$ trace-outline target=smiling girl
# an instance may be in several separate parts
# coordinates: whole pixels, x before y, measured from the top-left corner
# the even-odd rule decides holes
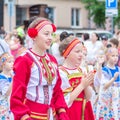
[[[13,79],[13,87],[11,97],[11,109],[14,115],[15,120],[52,120],[56,117],[55,114],[57,114],[58,120],[68,120],[68,118],[66,114],[66,110],[67,106],[64,100],[64,98],[60,87],[61,83],[61,79],[59,75],[56,59],[51,55],[46,52],[47,49],[49,49],[52,41],[52,33],[55,32],[56,26],[48,20],[44,18],[36,18],[30,25],[28,29],[28,35],[32,38],[33,42],[33,44],[32,48],[27,51],[23,56],[19,56],[16,60],[14,65],[14,69],[15,75]]]

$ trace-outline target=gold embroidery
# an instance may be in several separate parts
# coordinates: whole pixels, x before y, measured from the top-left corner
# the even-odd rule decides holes
[[[80,72],[76,73],[70,74],[68,76],[69,79],[77,77],[82,77],[84,75]]]
[[[55,76],[52,76],[52,73],[49,67],[45,58],[41,58],[41,60],[44,66],[47,76],[44,75],[44,76],[46,79],[49,85],[50,84],[51,84],[54,78],[53,77]],[[52,65],[51,64],[51,66],[52,66]],[[55,74],[55,73],[54,72],[54,74]]]
[[[74,89],[72,88],[74,87],[70,87],[68,88],[63,91],[64,95],[65,96]]]
[[[31,112],[30,117],[37,119],[44,120],[48,120],[47,115],[48,114],[44,114],[35,112]]]
[[[82,120],[84,120],[84,115],[86,103],[86,99],[82,98],[76,98],[75,101],[83,101],[82,112]]]
[[[48,120],[47,117],[44,117],[35,115],[31,115],[29,116],[36,119],[47,120]]]

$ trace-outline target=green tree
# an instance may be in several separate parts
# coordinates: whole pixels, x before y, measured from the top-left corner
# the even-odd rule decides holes
[[[93,17],[93,20],[97,27],[100,27],[105,28],[105,19],[106,21],[105,12],[105,1],[101,2],[103,1],[100,2],[99,0],[82,0],[80,1],[84,3],[86,8],[89,12],[88,20],[89,19],[92,17]],[[118,4],[118,17],[114,17],[114,25],[118,25],[120,29],[120,1]]]
[[[97,27],[101,27],[104,28],[105,26],[105,2],[100,2],[96,0],[81,0],[84,4],[85,2],[85,6],[86,8],[89,12],[88,18],[89,20],[92,16],[94,23],[95,23]]]

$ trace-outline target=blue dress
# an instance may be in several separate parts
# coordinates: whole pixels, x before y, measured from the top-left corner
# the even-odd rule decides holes
[[[10,119],[11,115],[9,108],[9,99],[8,98],[10,97],[5,96],[6,93],[9,88],[10,85],[12,80],[12,77],[8,77],[1,73],[0,74],[0,120],[10,120],[11,118]]]

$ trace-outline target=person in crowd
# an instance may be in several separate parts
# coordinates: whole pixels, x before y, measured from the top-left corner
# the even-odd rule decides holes
[[[59,65],[61,65],[63,63],[64,59],[65,58],[61,56],[59,50],[59,46],[61,41],[63,41],[65,37],[67,37],[74,34],[70,33],[69,33],[65,31],[64,31],[59,35],[57,35],[55,36],[56,40],[52,45],[50,51],[51,49],[51,54],[56,58]]]
[[[120,30],[118,30],[117,35],[117,37],[115,37],[119,40],[117,41],[120,41]]]
[[[82,37],[83,42],[89,40],[90,38],[88,33],[84,33],[83,32]]]
[[[118,48],[119,43],[118,39],[114,38],[113,38],[109,40],[108,44],[109,44],[113,47]]]
[[[2,27],[1,25],[0,30],[0,39],[4,39],[4,38],[6,34],[6,32],[3,25]]]
[[[96,64],[96,71],[94,79],[93,88],[94,88],[93,91],[94,89],[91,101],[93,108],[95,116],[96,114],[96,109],[99,96],[100,81],[101,77],[101,71],[102,67],[106,65],[105,61],[106,63],[106,60],[105,53],[101,53],[103,54],[98,54]]]
[[[11,117],[12,115],[9,108],[9,99],[11,91],[12,82],[13,70],[13,66],[14,60],[13,56],[8,53],[3,53],[0,58],[0,67],[2,68],[2,72],[0,74],[0,120],[12,120]]]
[[[14,57],[16,60],[17,53],[18,51],[21,47],[21,41],[19,40],[21,40],[18,36],[18,34],[12,34],[10,38],[9,37],[10,41],[9,39],[9,44],[11,52],[11,53]]]
[[[56,59],[59,65],[63,63],[64,58],[61,56],[60,57],[59,48],[60,41],[59,36],[60,38],[59,34],[57,34],[53,36],[53,39],[52,44],[49,50],[49,54],[50,52]]]
[[[25,28],[24,24],[22,25],[21,25],[18,27],[16,29],[19,36],[24,39],[25,35],[24,26]]]
[[[24,40],[25,39],[18,35],[18,34],[15,28],[12,33],[8,33],[5,38],[5,39],[9,46],[10,52],[14,57],[16,60],[16,57],[23,53],[26,49],[25,45],[23,44],[25,44]]]
[[[113,37],[114,38],[118,39],[118,34],[120,30],[119,31],[118,26],[114,26]]]
[[[93,65],[89,65],[87,61],[87,49],[83,44],[82,52],[83,56],[82,57],[82,61],[80,65],[81,68],[84,74],[86,74],[90,72],[91,70],[95,70],[94,69]]]
[[[55,32],[56,28],[54,24],[51,23],[48,19],[40,17],[37,17],[29,26],[28,31],[28,35],[32,38],[33,42],[33,44],[32,48],[28,50],[25,54],[20,56],[16,58],[14,65],[14,72],[15,74],[13,78],[13,84],[12,91],[10,99],[10,108],[14,115],[14,119],[17,120],[54,120],[52,119],[56,118],[59,120],[69,120],[69,119],[66,113],[67,106],[65,102],[63,94],[61,88],[61,78],[59,74],[58,65],[56,59],[51,55],[46,52],[46,50],[50,48],[52,40],[52,36],[53,32]]]
[[[108,43],[108,37],[105,35],[104,34],[101,38],[102,42],[104,47],[106,47]]]
[[[98,65],[99,67],[98,62],[99,57],[100,59],[105,57],[102,56],[106,56],[105,55],[107,48],[112,47],[110,43],[109,45],[108,37],[104,35],[102,36],[101,37],[102,45],[100,49],[99,49],[97,53],[98,53],[97,55],[96,68]],[[101,65],[104,66],[105,62]]]
[[[91,89],[90,84],[92,84],[93,83],[94,75],[93,71],[92,71],[85,75],[82,73],[82,69],[79,67],[81,63],[82,59],[82,49],[83,45],[81,41],[77,38],[73,36],[69,36],[62,41],[59,47],[60,52],[61,54],[65,59],[62,65],[63,66],[59,66],[60,75],[62,79],[62,83],[61,87],[63,91],[66,102],[69,108],[68,108],[67,112],[70,119],[71,120],[94,120],[94,117],[90,100],[91,96]]]
[[[8,43],[7,38],[8,40],[8,35],[6,35],[4,39],[0,39],[0,55],[1,55],[6,52],[11,53],[9,44]]]
[[[96,72],[98,68],[95,64],[95,66],[91,65],[88,64],[86,60],[87,52],[87,48],[83,45],[82,53],[83,53],[82,61],[80,65],[80,67],[82,70],[83,74],[87,74],[91,71],[95,71]],[[95,87],[94,88],[94,84],[91,84],[90,86],[92,91],[92,95],[90,99],[93,109],[94,111],[94,105],[96,102],[97,95],[97,91]],[[98,61],[98,57],[97,55],[97,59]],[[97,64],[97,63],[96,62],[96,64]]]
[[[102,46],[102,42],[100,40],[99,42],[99,37],[97,33],[92,33],[90,40],[85,41],[84,44],[87,49],[88,52],[87,57],[88,64],[90,64],[94,66],[96,61],[96,57],[98,53],[98,51],[101,47]]]
[[[110,40],[108,45],[111,45],[111,47],[114,47],[118,49],[118,61],[116,65],[120,66],[120,44],[118,40],[119,39],[113,38],[111,39]]]
[[[18,35],[17,37],[19,41],[20,46],[18,50],[16,52],[15,58],[16,58],[22,54],[24,54],[26,52],[27,48],[25,46],[25,42],[24,41],[25,39]]]
[[[101,75],[99,70],[98,78],[97,76],[95,76],[99,79],[95,79],[95,86],[97,86],[98,80],[100,85],[99,90],[99,95],[97,104],[96,109],[96,120],[119,120],[120,118],[120,99],[119,101],[120,93],[120,69],[116,64],[118,60],[118,49],[113,47],[109,47],[106,53],[106,65],[103,67],[101,67]]]

